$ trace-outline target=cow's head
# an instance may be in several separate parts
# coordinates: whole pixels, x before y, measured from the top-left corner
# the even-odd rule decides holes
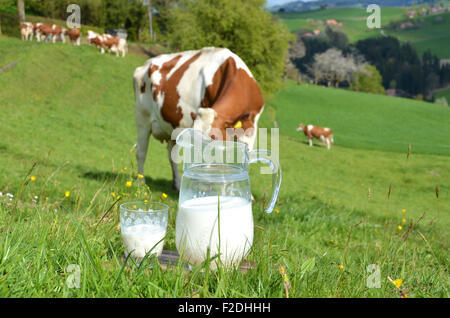
[[[299,124],[297,128],[297,131],[305,131],[305,125],[303,124]]]
[[[236,139],[249,145],[249,149],[253,146],[255,129],[254,116],[248,113],[241,114],[233,118],[227,117],[218,113],[212,108],[199,108],[198,113],[195,117],[193,128],[200,131],[214,139],[223,140],[225,139],[232,140]],[[234,128],[234,135],[229,132],[227,136],[227,129]]]

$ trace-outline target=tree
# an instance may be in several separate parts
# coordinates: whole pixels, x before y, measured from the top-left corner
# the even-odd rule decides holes
[[[19,19],[19,20],[22,24],[25,20],[25,7],[24,0],[17,0],[17,7]]]
[[[350,83],[352,79],[352,75],[356,72],[363,72],[365,64],[356,57],[351,55],[347,56],[344,56],[341,51],[334,48],[332,48],[323,53],[315,55],[313,65],[310,67],[310,71],[313,75],[315,84],[318,84],[323,81],[325,81],[329,87],[334,86],[339,87],[340,83],[344,82]]]
[[[385,90],[382,84],[382,79],[381,75],[375,66],[367,64],[363,69],[358,72],[354,73],[351,86],[353,90],[362,92],[385,95]]]
[[[275,22],[271,14],[264,9],[265,0],[184,0],[170,10],[167,35],[169,43],[174,50],[184,50],[199,49],[206,46],[225,47],[239,55],[251,70],[264,93],[274,92],[280,85],[285,65],[285,59],[289,43],[292,38],[287,28],[283,25]]]

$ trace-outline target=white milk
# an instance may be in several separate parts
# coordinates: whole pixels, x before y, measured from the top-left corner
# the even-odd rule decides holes
[[[179,253],[188,261],[194,264],[198,264],[206,259],[207,249],[210,246],[210,255],[211,257],[217,254],[219,250],[218,211],[218,197],[214,196],[190,199],[184,202],[179,208],[176,223],[176,243]],[[222,262],[227,266],[236,264],[242,260],[248,253],[253,243],[253,222],[251,202],[239,197],[220,197],[220,249]]]
[[[126,257],[131,251],[131,256],[137,258],[143,258],[165,235],[166,230],[163,226],[148,224],[141,224],[122,228],[122,236]],[[163,245],[163,241],[152,250],[151,254],[157,254],[158,257],[162,253]]]

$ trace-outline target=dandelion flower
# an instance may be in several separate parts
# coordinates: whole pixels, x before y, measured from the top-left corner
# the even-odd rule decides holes
[[[393,283],[397,288],[400,288],[402,285],[402,279],[396,279],[398,280],[394,280]]]
[[[127,181],[125,185],[127,186],[125,187],[131,187],[132,185],[132,181]]]
[[[112,197],[115,197],[116,196],[115,192],[113,192],[111,193]]]
[[[403,223],[406,223],[406,219],[404,217],[402,220]]]
[[[69,197],[70,195],[70,191],[68,190],[66,191],[65,192],[65,197]]]
[[[162,194],[162,198],[165,199],[168,197],[167,194],[163,193]]]
[[[402,230],[402,226],[400,224],[398,227],[398,230]]]
[[[148,200],[144,200],[144,203],[148,203]]]
[[[36,177],[35,176],[31,176],[30,179],[31,181],[35,181],[36,179]]]
[[[141,179],[145,178],[144,177],[142,174],[138,174],[138,178]]]
[[[281,266],[279,270],[281,275],[285,275],[285,270],[284,266]]]
[[[274,209],[274,212],[277,214],[279,214],[280,211],[278,209]]]
[[[339,269],[342,270],[344,269],[344,266],[343,265],[339,265]]]
[[[125,167],[124,166],[123,171],[126,171],[127,169],[127,167]]]
[[[402,212],[405,213],[406,213],[406,209],[402,209]]]

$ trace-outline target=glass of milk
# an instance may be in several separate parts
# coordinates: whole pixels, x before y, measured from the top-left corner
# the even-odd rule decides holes
[[[214,140],[193,129],[185,129],[177,136],[177,145],[183,149],[183,174],[181,180],[176,227],[175,241],[178,252],[182,258],[192,264],[200,264],[210,257],[217,256],[210,265],[212,269],[216,268],[219,261],[227,267],[235,267],[248,255],[253,243],[254,229],[251,199],[250,180],[248,172],[249,164],[259,161],[269,164],[270,168],[268,174],[272,175],[273,194],[266,210],[267,214],[271,212],[276,202],[281,182],[281,169],[277,159],[272,156],[269,150],[261,150],[249,151],[246,144],[238,142]]]
[[[128,202],[120,205],[120,218],[121,232],[126,258],[130,254],[139,263],[147,253],[154,254],[159,257],[162,252],[168,221],[168,211],[169,207],[166,204],[154,202]]]

